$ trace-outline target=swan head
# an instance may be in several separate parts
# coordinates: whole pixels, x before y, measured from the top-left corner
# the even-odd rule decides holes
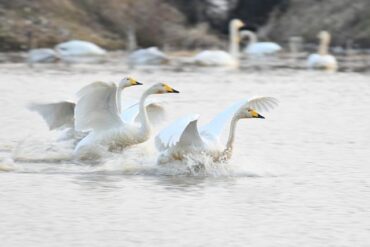
[[[240,19],[234,19],[230,21],[230,25],[235,28],[238,29],[239,29],[245,25]]]
[[[239,112],[239,118],[259,118],[264,119],[266,118],[261,115],[256,111],[255,110],[248,107],[246,108],[242,108]]]
[[[119,83],[119,88],[123,89],[124,88],[132,86],[140,85],[144,85],[143,84],[139,82],[135,79],[131,77],[126,77],[122,79]]]
[[[178,93],[180,92],[176,90],[167,84],[163,83],[158,83],[154,85],[149,89],[150,93],[154,94],[158,94],[173,93]]]
[[[325,42],[329,42],[331,37],[330,33],[327,31],[323,31],[325,30],[319,32],[317,37],[321,40]]]

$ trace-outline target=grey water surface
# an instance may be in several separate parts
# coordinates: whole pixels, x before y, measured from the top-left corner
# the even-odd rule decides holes
[[[286,70],[278,71],[233,71],[212,69],[178,72],[162,69],[137,70],[129,73],[146,84],[164,81],[180,91],[180,95],[163,95],[168,115],[164,126],[178,117],[188,113],[200,113],[202,125],[224,108],[242,98],[256,95],[277,97],[280,102],[278,108],[263,114],[267,119],[241,120],[238,125],[233,159],[228,164],[208,164],[200,173],[190,171],[191,163],[182,167],[160,166],[155,164],[157,154],[152,141],[129,149],[122,154],[115,154],[97,164],[80,163],[69,159],[73,149],[73,143],[57,141],[58,133],[50,132],[39,116],[25,108],[28,102],[46,102],[73,99],[74,93],[84,85],[97,80],[113,81],[129,74],[124,69],[97,65],[62,67],[55,68],[46,66],[30,69],[22,65],[5,65],[0,65],[0,171],[0,246],[212,246],[370,246],[370,76],[365,74],[345,73],[328,74],[319,72]],[[146,86],[129,89],[123,93],[123,97],[137,98]]]

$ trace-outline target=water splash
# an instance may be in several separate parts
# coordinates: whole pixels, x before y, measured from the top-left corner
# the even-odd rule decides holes
[[[171,162],[164,164],[157,164],[157,160],[158,154],[153,145],[153,140],[142,144],[132,146],[119,153],[114,153],[106,151],[98,160],[75,160],[73,156],[74,143],[73,140],[58,141],[57,139],[29,137],[20,142],[14,150],[10,157],[0,164],[0,170],[5,171],[30,172],[41,173],[91,173],[113,175],[133,175],[156,176],[221,177],[249,177],[272,176],[271,172],[262,169],[261,165],[247,157],[245,159],[238,157],[238,160],[216,162],[208,155],[204,153],[194,154],[187,155],[184,160]]]

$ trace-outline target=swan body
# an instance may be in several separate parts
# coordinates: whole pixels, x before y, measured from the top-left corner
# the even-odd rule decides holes
[[[58,54],[55,51],[55,50],[47,48],[42,48],[38,49],[31,49],[28,54],[27,61],[27,62],[32,64],[35,63],[51,63],[57,61],[59,58]]]
[[[320,39],[320,44],[318,49],[318,53],[311,54],[308,58],[307,61],[307,67],[310,69],[316,69],[330,71],[334,72],[338,69],[338,64],[336,58],[332,55],[329,54],[329,48],[331,37],[330,33],[326,31],[322,31],[318,34],[318,38]]]
[[[329,54],[324,55],[316,54],[310,54],[310,55],[307,60],[307,64],[308,68],[313,69],[318,69],[332,71],[336,71],[337,69],[337,61],[335,57]]]
[[[200,115],[194,114],[178,119],[160,132],[155,138],[156,146],[161,153],[158,159],[158,163],[162,164],[177,160],[183,160],[188,154],[207,154],[215,161],[227,160],[231,157],[237,121],[243,118],[264,118],[253,109],[267,110],[277,105],[277,99],[270,97],[258,97],[248,100],[245,99],[238,101],[219,114],[209,123],[199,128],[197,123]],[[229,125],[229,135],[226,144],[221,139],[222,133]]]
[[[256,42],[258,43],[251,44],[246,47],[244,51],[247,55],[254,56],[263,56],[275,54],[281,50],[282,49],[281,46],[275,43],[271,42]]]
[[[89,134],[82,140],[78,144],[75,149],[75,154],[79,156],[83,156],[87,153],[93,152],[97,146],[101,146],[108,147],[109,151],[120,150],[128,146],[144,142],[149,139],[151,132],[151,125],[149,121],[147,110],[145,107],[145,102],[148,97],[153,94],[174,93],[178,93],[178,91],[163,83],[156,84],[145,91],[141,97],[139,105],[139,111],[140,121],[134,123],[124,122],[120,115],[120,105],[116,102],[121,102],[120,97],[120,90],[115,84],[99,83],[95,83],[83,88],[79,93],[80,98],[76,104],[75,115],[75,126],[77,131],[89,131]]]
[[[156,47],[148,47],[150,48],[141,49],[137,50],[130,54],[128,60],[131,65],[158,65],[166,63],[169,61],[168,57]]]
[[[229,53],[225,51],[219,50],[206,50],[197,54],[194,58],[194,62],[199,65],[204,66],[236,66],[237,64],[236,60]]]
[[[247,37],[249,38],[249,42],[247,46],[244,48],[243,52],[249,56],[264,56],[276,54],[278,52],[282,50],[282,48],[279,44],[272,42],[259,42],[255,33],[251,31],[247,30],[244,30],[240,32],[240,34],[242,38]]]
[[[206,50],[199,53],[193,58],[195,64],[206,66],[218,66],[235,67],[239,67],[239,44],[240,40],[239,33],[239,29],[244,26],[243,22],[237,19],[235,19],[230,22],[229,27],[229,52],[221,50]]]
[[[100,47],[93,43],[85,41],[77,40],[72,40],[70,41],[64,42],[59,44],[55,46],[55,49],[59,55],[63,57],[76,56],[101,56],[106,54],[106,51]]]

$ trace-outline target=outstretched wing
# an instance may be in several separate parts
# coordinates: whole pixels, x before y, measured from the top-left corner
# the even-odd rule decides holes
[[[161,106],[161,101],[155,98],[150,98],[145,101],[145,105],[150,123],[154,125],[158,124],[164,120],[165,116],[165,111],[164,107]],[[130,123],[135,123],[140,121],[140,115],[139,117],[140,108],[139,101],[132,101],[128,103],[126,108],[122,111],[121,115],[121,119],[125,122]]]
[[[201,135],[212,139],[219,140],[226,126],[228,126],[231,121],[233,117],[241,107],[248,107],[253,109],[257,111],[267,111],[271,109],[276,106],[278,102],[275,98],[271,97],[254,97],[250,100],[244,99],[240,100],[235,103],[219,114],[209,123],[206,125],[201,127]]]
[[[197,123],[199,116],[198,114],[188,115],[190,116],[183,117],[170,124],[169,126],[165,128],[156,136],[155,140],[156,146],[159,151],[163,151],[172,147],[178,146],[201,145],[203,142],[199,134],[198,130]]]
[[[259,112],[268,111],[272,109],[278,105],[278,101],[276,98],[270,97],[253,97],[247,102],[247,106],[250,108],[255,110]]]
[[[236,102],[225,110],[214,117],[212,121],[200,128],[201,134],[210,138],[218,140],[227,125],[229,124],[233,117],[240,108],[248,102],[247,98]]]
[[[119,115],[116,96],[117,86],[113,83],[95,82],[81,89],[77,94],[79,98],[76,104],[75,111],[75,124],[76,130],[82,131],[95,130],[99,130],[113,128],[121,126],[122,122]]]
[[[75,103],[64,101],[61,102],[45,104],[33,103],[28,106],[29,110],[38,112],[46,122],[50,130],[61,128],[74,128],[74,115]]]

